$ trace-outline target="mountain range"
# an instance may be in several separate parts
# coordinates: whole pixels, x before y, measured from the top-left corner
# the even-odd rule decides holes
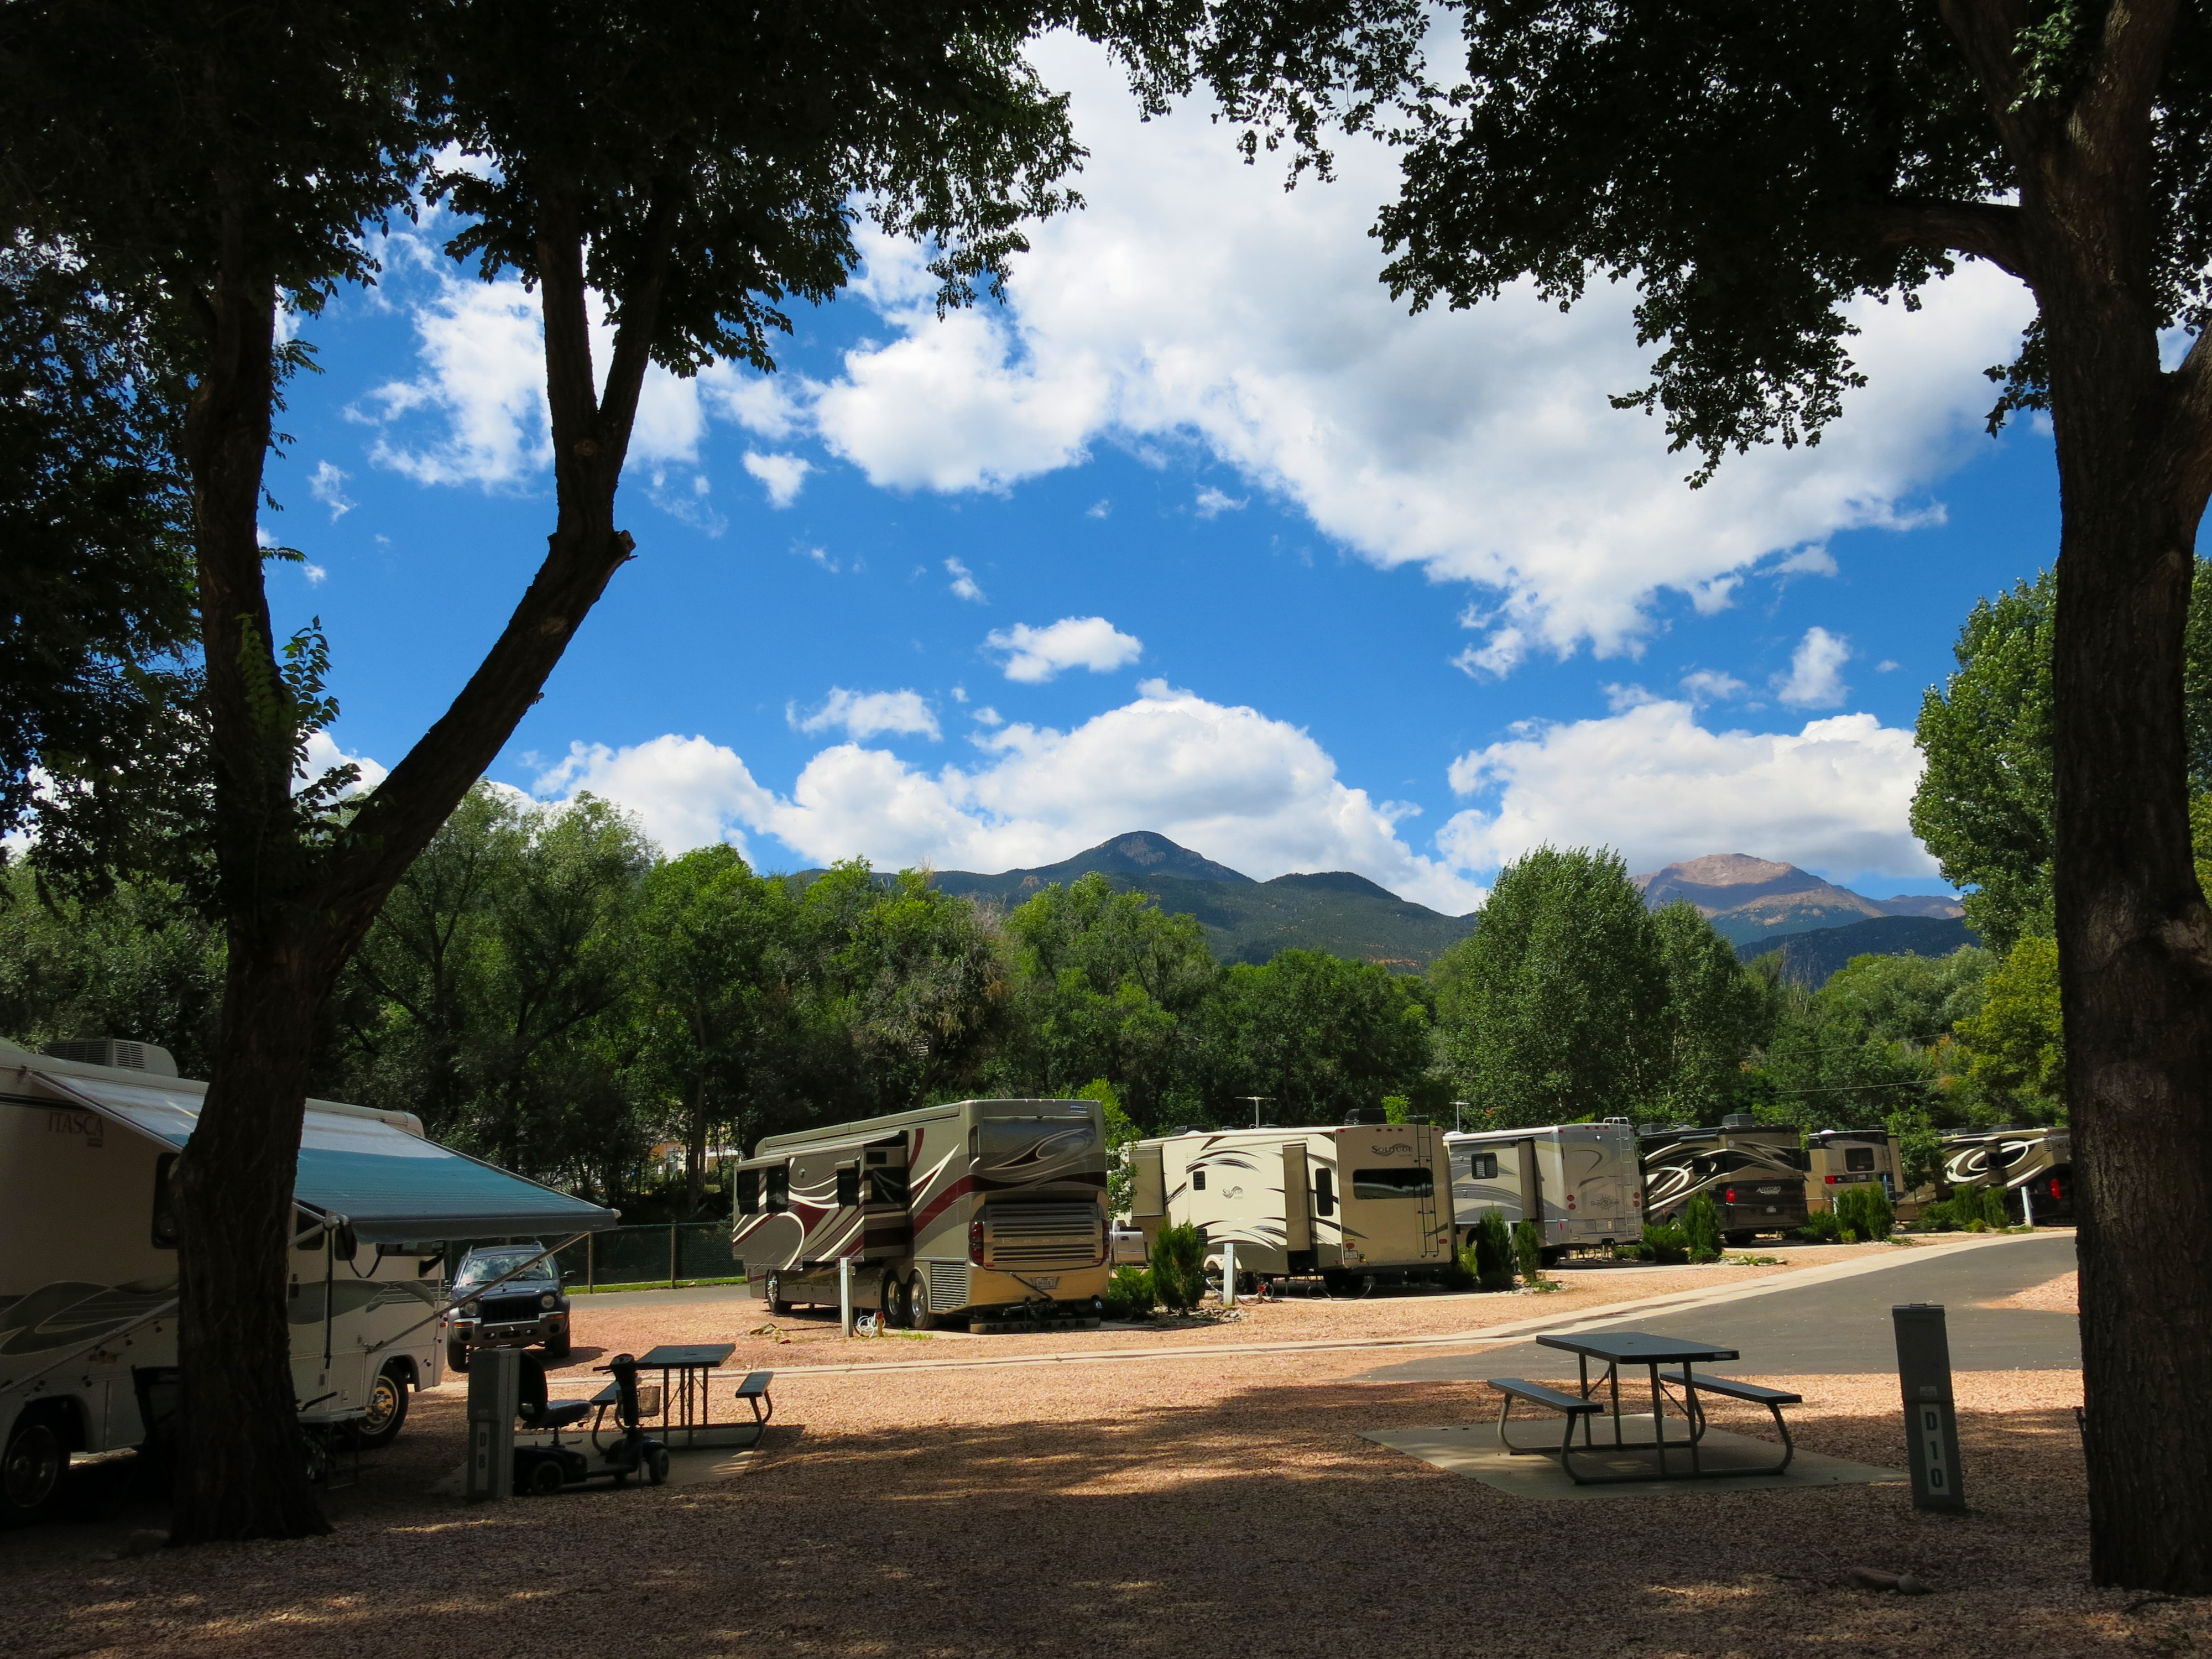
[[[1473,928],[1474,916],[1453,917],[1403,899],[1364,877],[1346,872],[1285,875],[1263,883],[1202,856],[1155,832],[1138,831],[1117,836],[1055,865],[988,874],[954,871],[935,872],[935,884],[944,891],[1017,905],[1052,883],[1065,884],[1096,871],[1120,890],[1144,890],[1167,912],[1194,915],[1218,960],[1262,963],[1283,948],[1310,949],[1370,961],[1401,972],[1419,972]]]
[[[1169,912],[1195,916],[1218,961],[1263,963],[1285,948],[1304,948],[1370,961],[1401,972],[1419,972],[1474,928],[1475,915],[1452,916],[1400,897],[1364,877],[1346,872],[1286,874],[1262,883],[1153,832],[1121,834],[1054,865],[988,873],[939,870],[933,878],[942,890],[1014,907],[1045,888],[1097,872],[1119,890],[1142,890]],[[1738,854],[1710,854],[1633,878],[1652,908],[1686,898],[1747,958],[1790,937],[1817,934],[1785,959],[1785,975],[1798,980],[1839,950],[1834,966],[1855,954],[1942,953],[1972,940],[1955,899],[1925,895],[1871,899],[1791,866]],[[1916,924],[1901,927],[1862,926],[1883,919]]]
[[[1948,896],[1905,895],[1875,900],[1832,884],[1790,865],[1731,854],[1705,855],[1632,878],[1653,908],[1680,899],[1692,903],[1730,943],[1741,946],[1790,934],[1846,927],[1875,917],[1904,917],[1953,920],[1964,916],[1963,906]]]
[[[1979,945],[1979,936],[1960,919],[1896,915],[1870,918],[1840,927],[1803,931],[1741,944],[1737,950],[1739,959],[1747,962],[1768,954],[1779,954],[1781,979],[1814,990],[1855,957],[1862,955],[1946,956],[1965,945]]]

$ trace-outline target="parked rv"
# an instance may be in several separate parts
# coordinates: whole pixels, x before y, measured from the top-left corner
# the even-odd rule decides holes
[[[1363,1122],[1332,1127],[1194,1131],[1136,1142],[1131,1148],[1133,1218],[1150,1244],[1165,1225],[1195,1224],[1206,1238],[1209,1259],[1218,1262],[1224,1245],[1234,1241],[1238,1275],[1263,1279],[1317,1274],[1338,1291],[1363,1291],[1380,1284],[1442,1277],[1453,1261],[1454,1221],[1449,1191],[1441,1191],[1444,1137],[1431,1125]]]
[[[1782,1233],[1804,1224],[1808,1216],[1805,1176],[1808,1161],[1796,1127],[1761,1126],[1748,1114],[1731,1114],[1716,1128],[1646,1124],[1638,1136],[1644,1175],[1645,1212],[1650,1221],[1678,1222],[1689,1202],[1700,1193],[1710,1194],[1720,1212],[1723,1235],[1731,1245],[1747,1244],[1759,1233]]]
[[[1943,1183],[1951,1191],[1978,1186],[1997,1186],[2006,1194],[2008,1212],[2019,1219],[2030,1216],[2038,1223],[2071,1220],[2074,1215],[2070,1131],[2063,1127],[2003,1128],[1950,1133],[1943,1136]]]
[[[179,1396],[177,1220],[167,1194],[173,1165],[197,1122],[207,1085],[177,1077],[172,1059],[155,1045],[105,1042],[67,1045],[106,1064],[0,1046],[0,1522],[35,1519],[56,1497],[72,1455],[160,1443]],[[375,1446],[399,1432],[410,1390],[440,1382],[444,1239],[541,1231],[576,1235],[615,1223],[615,1213],[537,1186],[427,1141],[414,1115],[311,1100],[306,1109],[295,1189],[295,1242],[287,1273],[294,1394],[312,1448],[342,1432]]]
[[[1912,1219],[1920,1206],[1905,1185],[1899,1138],[1880,1130],[1833,1130],[1814,1131],[1806,1135],[1808,1209],[1812,1212],[1832,1211],[1844,1191],[1853,1185],[1878,1185],[1891,1203],[1893,1212],[1899,1219]]]
[[[1109,1274],[1106,1206],[1106,1149],[1101,1107],[1085,1100],[969,1100],[762,1139],[736,1170],[732,1252],[744,1262],[751,1290],[779,1313],[796,1304],[838,1304],[841,1261],[849,1261],[854,1306],[881,1312],[893,1327],[927,1328],[959,1317],[995,1323],[1096,1323]]]
[[[1626,1119],[1502,1131],[1447,1133],[1443,1137],[1449,1161],[1453,1214],[1462,1249],[1485,1212],[1498,1211],[1510,1224],[1537,1218],[1547,1263],[1572,1249],[1635,1241],[1642,1237],[1644,1197],[1636,1133]]]

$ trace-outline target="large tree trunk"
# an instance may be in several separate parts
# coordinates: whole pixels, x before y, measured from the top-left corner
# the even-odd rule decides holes
[[[2158,371],[2153,315],[2125,279],[2133,251],[2117,237],[2073,240],[2088,253],[2039,283],[2050,340],[2063,514],[2055,649],[2056,898],[2076,1188],[2093,1577],[2099,1583],[2197,1595],[2212,1589],[2212,1419],[2202,1407],[2212,1366],[2212,919],[2193,871],[2186,798],[2181,660],[2203,489],[2192,433],[2202,422]]]

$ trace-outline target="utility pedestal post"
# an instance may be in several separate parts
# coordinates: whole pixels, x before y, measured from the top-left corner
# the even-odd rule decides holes
[[[1906,1428],[1914,1506],[1917,1508],[1958,1510],[1966,1507],[1959,1465],[1959,1453],[1944,1307],[1939,1304],[1916,1304],[1893,1306],[1893,1315]]]
[[[511,1348],[477,1348],[470,1357],[467,1397],[468,1452],[465,1494],[470,1502],[502,1500],[512,1495],[514,1474],[514,1427],[518,1408],[521,1351]]]
[[[854,1316],[851,1258],[848,1255],[839,1258],[839,1285],[841,1328],[842,1335],[848,1338],[854,1334]]]
[[[1237,1289],[1236,1245],[1234,1241],[1225,1241],[1223,1246],[1221,1305],[1224,1308],[1234,1307],[1237,1302]]]

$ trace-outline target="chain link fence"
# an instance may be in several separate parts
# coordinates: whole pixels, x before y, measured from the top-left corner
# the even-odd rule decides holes
[[[746,1273],[743,1262],[733,1255],[729,1222],[711,1222],[622,1226],[592,1234],[556,1252],[552,1261],[572,1291],[591,1291],[604,1288],[664,1286],[742,1279]],[[525,1239],[459,1241],[453,1248],[451,1260],[457,1263],[469,1249],[477,1246],[531,1243]]]

